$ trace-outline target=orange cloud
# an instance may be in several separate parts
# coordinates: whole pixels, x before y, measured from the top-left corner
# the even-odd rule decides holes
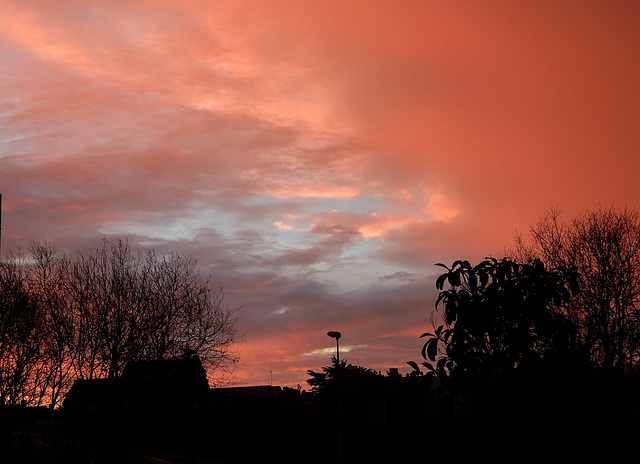
[[[64,251],[90,246],[101,234],[128,235],[133,243],[195,254],[206,272],[225,285],[229,305],[244,305],[241,323],[248,340],[241,348],[247,366],[239,375],[242,382],[265,382],[272,371],[276,382],[303,383],[306,368],[317,369],[330,361],[323,355],[303,356],[333,347],[326,330],[343,330],[351,361],[378,368],[398,367],[419,352],[419,342],[410,334],[422,332],[436,293],[430,280],[434,263],[462,258],[473,260],[499,253],[547,207],[560,204],[567,215],[612,202],[633,206],[638,198],[640,100],[638,46],[640,6],[632,1],[609,4],[589,0],[576,4],[543,0],[535,3],[410,0],[402,3],[380,0],[337,2],[298,1],[154,2],[140,0],[31,2],[3,0],[3,17],[9,18],[0,33],[0,186],[3,196],[3,250],[25,244],[29,238],[44,238]]]

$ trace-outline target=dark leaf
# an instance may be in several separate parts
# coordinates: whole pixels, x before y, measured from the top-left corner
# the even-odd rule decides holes
[[[421,372],[419,367],[417,363],[413,361],[408,361],[407,364],[411,366],[415,371],[420,372]]]
[[[478,279],[476,274],[474,271],[470,271],[467,275],[468,277],[468,281],[470,289],[475,290],[477,287],[478,283]]]
[[[438,306],[438,305],[442,300],[444,305],[446,305],[446,300],[448,299],[449,293],[445,291],[446,292],[441,292],[438,297],[435,304],[436,310]]]
[[[432,361],[435,361],[436,355],[437,355],[438,339],[436,338],[431,338],[427,343],[427,358]]]
[[[449,340],[453,334],[453,329],[448,329],[444,331],[443,335],[443,339],[446,345],[447,344],[449,343]]]
[[[480,275],[480,284],[482,288],[485,288],[489,279],[489,274],[486,272],[481,272]]]
[[[445,264],[441,263],[437,263],[434,265],[441,267],[442,267],[448,271],[450,271],[450,270]]]
[[[458,268],[458,270],[451,272],[448,277],[449,282],[452,286],[456,287],[460,286],[461,282],[461,272]]]
[[[424,363],[421,363],[424,367],[431,371],[434,371],[435,369],[432,364],[427,362],[422,362]]]

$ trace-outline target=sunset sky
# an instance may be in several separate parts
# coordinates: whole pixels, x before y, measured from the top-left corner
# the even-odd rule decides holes
[[[640,1],[551,1],[205,0],[70,0],[44,1],[0,0],[0,192],[3,196],[2,254],[36,239],[50,242],[62,253],[89,247],[105,236],[127,238],[134,245],[194,255],[213,283],[222,285],[228,307],[243,305],[239,327],[246,339],[238,347],[243,365],[236,373],[239,384],[306,385],[307,369],[320,370],[336,351],[328,330],[342,331],[341,354],[351,363],[384,371],[394,366],[408,373],[407,360],[420,361],[420,334],[428,329],[435,298],[436,263],[503,255],[512,245],[514,233],[526,231],[545,210],[558,205],[567,217],[601,206],[637,207],[640,196]]]

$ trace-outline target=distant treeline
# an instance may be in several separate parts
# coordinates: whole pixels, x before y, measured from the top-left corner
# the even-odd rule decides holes
[[[237,309],[228,309],[224,304],[221,289],[212,290],[209,280],[200,274],[193,257],[170,253],[159,254],[152,250],[132,250],[126,240],[111,241],[105,238],[94,249],[76,252],[73,256],[60,255],[47,243],[32,242],[27,253],[11,253],[0,265],[0,405],[22,404],[57,406],[75,379],[118,377],[128,361],[163,359],[180,356],[185,352],[198,355],[210,372],[223,375],[237,360],[232,344],[240,338],[236,330]]]

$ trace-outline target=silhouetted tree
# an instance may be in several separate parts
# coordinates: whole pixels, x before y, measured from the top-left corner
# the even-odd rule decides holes
[[[95,376],[95,368],[107,372],[109,377],[118,377],[126,362],[141,358],[144,340],[143,321],[146,311],[151,309],[152,302],[151,295],[146,293],[148,288],[145,281],[148,275],[144,267],[141,253],[134,254],[126,241],[118,240],[115,244],[103,238],[100,246],[91,252],[79,253],[77,261],[77,268],[73,275],[73,290],[70,294],[71,300],[76,304],[82,319],[89,319],[83,328],[92,328],[83,335],[93,339],[89,346],[93,352],[88,354],[91,362],[89,376]]]
[[[554,448],[574,456],[579,443],[606,443],[607,452],[611,443],[626,443],[627,429],[610,424],[632,423],[638,409],[636,375],[610,376],[591,368],[588,347],[584,346],[580,330],[571,317],[575,302],[581,298],[580,287],[583,278],[576,269],[567,266],[547,267],[536,257],[524,264],[505,258],[500,260],[489,258],[473,267],[468,261],[457,261],[437,278],[436,286],[440,292],[435,306],[444,323],[421,335],[427,339],[422,352],[429,375],[440,374],[436,388],[427,391],[429,411],[438,410],[431,401],[437,401],[446,413],[440,416],[450,430],[440,437],[452,446],[462,444],[470,452],[469,459],[477,458],[483,447],[490,443],[485,452],[495,461],[510,461],[525,449],[527,453],[542,450],[544,455]],[[411,363],[419,379],[423,378],[418,363]],[[589,445],[587,453],[592,454],[595,448]]]
[[[563,221],[560,209],[550,209],[530,230],[529,240],[516,237],[516,252],[524,259],[537,256],[551,267],[572,266],[577,269],[581,293],[575,296],[567,314],[571,321],[580,327],[583,340],[590,347],[592,362],[599,367],[622,369],[640,363],[640,217],[637,211],[625,209],[620,210],[612,208],[588,211],[567,222]]]
[[[109,377],[117,377],[126,363],[135,360],[149,360],[176,357],[185,349],[194,351],[208,369],[222,371],[234,364],[238,358],[231,346],[240,338],[236,329],[237,311],[225,307],[221,290],[212,291],[209,281],[203,278],[197,268],[195,259],[174,254],[157,255],[153,250],[133,252],[127,243],[120,240],[114,243],[104,239],[98,249],[80,254],[72,263],[70,283],[70,297],[78,323],[78,356],[81,375],[89,379],[106,371]]]
[[[73,378],[73,364],[71,360],[74,353],[72,349],[74,322],[67,304],[66,278],[64,260],[57,257],[55,249],[46,242],[32,241],[29,248],[30,254],[28,275],[31,295],[36,299],[43,320],[43,331],[40,342],[43,357],[39,367],[37,395],[36,404],[41,404],[46,400],[51,407],[55,407],[64,391],[71,385]]]
[[[224,383],[237,360],[233,344],[241,338],[236,329],[237,310],[225,307],[221,289],[214,290],[198,270],[195,259],[173,253],[157,254],[152,250],[133,252],[126,241],[105,239],[93,250],[77,252],[74,256],[58,255],[50,244],[32,241],[26,258],[22,253],[12,254],[0,266],[0,404],[57,405],[76,378],[118,377],[128,361],[175,358],[186,352],[197,355],[208,370],[213,384]]]
[[[42,359],[41,341],[44,333],[44,320],[39,307],[28,286],[21,256],[13,255],[6,262],[0,263],[0,404],[17,404],[30,402],[35,395],[34,391],[40,378],[33,378]]]
[[[519,369],[538,365],[542,360],[563,359],[577,352],[579,348],[574,327],[563,313],[562,309],[577,291],[574,271],[568,268],[547,270],[541,261],[535,260],[530,264],[520,264],[507,259],[489,258],[473,267],[469,262],[461,260],[454,262],[451,268],[441,264],[447,271],[436,279],[436,287],[441,290],[436,303],[436,309],[441,306],[444,323],[436,328],[433,333],[422,333],[427,339],[421,354],[428,362],[422,363],[428,369],[441,374],[449,373],[453,376],[469,375],[491,379]],[[443,289],[448,282],[449,288]]]
[[[307,382],[312,388],[312,394],[324,420],[321,429],[333,431],[337,436],[326,438],[337,441],[337,462],[342,451],[345,462],[397,462],[399,454],[412,460],[415,456],[401,448],[416,438],[424,439],[423,429],[420,423],[425,417],[424,400],[419,390],[415,389],[413,384],[399,375],[384,375],[376,370],[350,364],[344,359],[337,366],[335,356],[331,365],[323,367],[321,373],[309,369]]]
[[[346,390],[356,390],[364,386],[373,384],[380,381],[383,377],[380,373],[372,369],[349,364],[347,360],[340,360],[339,364],[334,356],[331,365],[322,367],[322,372],[316,372],[308,369],[307,373],[311,378],[307,379],[307,383],[312,387],[311,392],[317,395],[323,395],[330,391],[334,391],[339,385]]]
[[[184,256],[174,253],[158,255],[151,249],[146,254],[145,259],[150,269],[149,276],[150,290],[154,303],[147,313],[144,322],[144,331],[147,336],[143,349],[145,359],[157,359],[180,356],[188,352],[199,357],[208,368],[220,374],[234,365],[236,358],[231,346],[240,339],[235,326],[237,313],[224,307],[222,288],[213,291],[209,281],[203,278],[196,266],[196,260],[190,256]]]

